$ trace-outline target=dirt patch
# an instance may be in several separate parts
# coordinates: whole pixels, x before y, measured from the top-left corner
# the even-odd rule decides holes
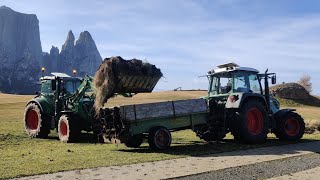
[[[144,92],[151,92],[158,81],[162,76],[161,70],[154,65],[137,59],[125,60],[119,56],[116,57],[106,58],[99,67],[94,77],[93,83],[95,88],[94,87],[94,92],[96,96],[94,107],[97,113],[107,100],[110,98],[116,93],[128,93],[135,92],[133,93]],[[138,76],[140,78],[134,78]],[[125,86],[127,88],[122,88]]]
[[[312,120],[307,122],[306,121],[306,126],[305,133],[309,134],[318,133],[320,132],[320,121],[318,120]]]
[[[285,99],[291,99],[295,100],[308,99],[310,96],[308,91],[306,91],[304,87],[303,88],[300,84],[294,83],[284,83],[282,84],[281,84],[270,87],[270,91],[273,93],[275,93],[276,97],[284,98]]]

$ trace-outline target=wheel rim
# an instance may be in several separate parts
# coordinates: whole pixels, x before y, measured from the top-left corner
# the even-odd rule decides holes
[[[60,127],[59,131],[62,136],[67,136],[68,128],[67,129],[67,124],[63,121],[60,122]]]
[[[260,110],[256,108],[251,108],[247,113],[247,125],[249,133],[254,134],[252,135],[256,135],[260,133],[262,133],[261,132],[263,128],[263,118],[262,114]]]
[[[286,135],[293,136],[297,135],[300,129],[300,125],[298,121],[292,118],[291,118],[287,119],[287,120],[285,124],[285,132],[288,134]]]
[[[38,113],[36,111],[31,109],[32,110],[28,110],[27,113],[26,117],[27,121],[27,123],[26,121],[28,129],[33,130],[34,130],[38,129],[38,125],[39,121]]]
[[[166,137],[168,137],[166,132],[164,131],[160,131],[156,134],[155,138],[156,144],[162,147],[167,145],[168,143],[168,138]]]

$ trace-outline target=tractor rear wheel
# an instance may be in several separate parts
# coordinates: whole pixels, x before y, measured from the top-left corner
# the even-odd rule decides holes
[[[241,109],[239,113],[238,120],[237,118],[235,124],[233,124],[232,133],[236,139],[244,143],[253,144],[261,143],[265,142],[266,138],[267,138],[268,128],[269,122],[268,124],[267,113],[265,108],[260,102],[254,101],[247,101]],[[235,122],[230,122],[233,123]]]
[[[276,119],[276,129],[273,130],[273,131],[278,139],[279,138],[281,140],[294,141],[301,139],[304,133],[305,128],[305,124],[303,118],[298,114],[293,112],[289,112],[287,115],[282,118],[278,119]]]
[[[139,135],[135,135],[128,138],[127,142],[125,142],[125,144],[127,147],[136,148],[140,147],[140,146],[143,142],[143,134],[137,134]]]
[[[48,124],[49,123],[45,118],[39,107],[36,103],[29,103],[26,107],[24,117],[24,126],[27,133],[30,137],[35,138],[46,138],[50,132],[50,128]]]
[[[63,115],[59,118],[58,127],[58,132],[60,141],[65,142],[65,143],[72,142],[76,140],[80,134],[80,131],[76,124],[75,125],[73,120],[72,120],[70,115]]]
[[[155,127],[151,129],[149,133],[148,141],[150,148],[154,149],[155,150],[165,150],[169,148],[171,144],[172,139],[171,134],[167,128],[163,127]]]

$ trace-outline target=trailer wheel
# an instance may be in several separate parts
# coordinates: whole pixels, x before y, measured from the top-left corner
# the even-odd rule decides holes
[[[234,135],[235,139],[237,139],[244,143],[254,144],[266,142],[265,141],[267,137],[268,129],[269,122],[268,124],[267,113],[265,107],[260,103],[256,101],[248,101],[241,109],[239,118],[238,118],[232,133]]]
[[[50,128],[49,127],[46,123],[48,123],[48,122],[45,118],[45,117],[41,112],[40,108],[39,107],[36,103],[29,103],[26,107],[24,117],[24,126],[27,133],[30,137],[35,138],[46,138],[50,132]]]
[[[286,116],[282,117],[283,118],[276,119],[276,124],[277,126],[275,130],[274,128],[274,132],[277,138],[281,139],[279,140],[295,141],[301,139],[304,133],[305,129],[305,124],[303,118],[298,114],[293,112],[289,112]]]
[[[59,118],[58,127],[58,132],[60,141],[64,142],[66,143],[75,141],[80,133],[79,127],[77,127],[77,125],[72,122],[71,117],[72,116],[67,115],[63,115]]]
[[[154,149],[155,150],[165,150],[169,148],[171,144],[172,139],[171,134],[168,130],[167,128],[163,127],[155,127],[151,129],[149,134],[148,141],[150,148]]]
[[[139,135],[130,136],[132,137],[128,138],[127,142],[124,144],[128,147],[135,148],[141,147],[140,146],[143,142],[143,138],[144,138],[143,134],[137,134]]]

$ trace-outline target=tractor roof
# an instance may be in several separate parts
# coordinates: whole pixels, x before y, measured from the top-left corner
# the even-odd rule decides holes
[[[40,80],[52,80],[57,78],[55,77],[59,77],[63,79],[71,79],[69,80],[74,79],[82,79],[78,77],[72,77],[64,73],[54,72],[50,73],[54,76],[45,76],[40,78]]]
[[[224,73],[228,72],[239,71],[243,71],[259,73],[260,72],[256,69],[248,67],[240,67],[238,64],[234,63],[226,63],[228,64],[223,64],[218,66],[217,65],[218,69],[216,69],[209,71],[207,75],[211,75]]]

